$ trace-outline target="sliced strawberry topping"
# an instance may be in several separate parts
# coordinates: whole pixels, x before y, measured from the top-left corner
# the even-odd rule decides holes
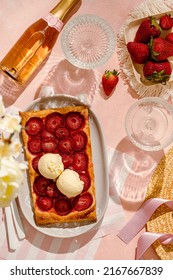
[[[33,187],[36,194],[41,195],[46,195],[47,193],[47,187],[51,184],[51,180],[48,179],[40,175],[41,176],[36,177],[36,179],[35,179]]]
[[[52,140],[44,140],[41,144],[42,149],[45,153],[49,153],[54,152],[54,151],[57,147],[57,144]]]
[[[75,170],[79,172],[80,172],[86,169],[87,168],[88,160],[87,155],[83,153],[76,153],[75,155],[74,153],[73,161],[74,159],[73,166],[74,170]]]
[[[56,200],[55,205],[55,209],[58,214],[62,216],[67,215],[71,210],[72,209],[70,200],[69,200],[65,198],[61,198],[61,199]]]
[[[58,189],[57,190],[56,184],[57,183],[53,182],[52,183],[48,185],[47,190],[47,195],[52,198],[56,198],[60,196],[61,194]]]
[[[91,182],[90,178],[88,173],[80,173],[79,175],[81,180],[85,183],[84,184],[83,192],[88,190],[90,186]]]
[[[68,137],[70,134],[69,130],[65,127],[61,126],[62,127],[58,127],[55,132],[56,137],[59,139],[66,137]]]
[[[84,118],[80,113],[76,112],[71,112],[67,114],[66,121],[67,126],[71,129],[75,130],[80,128],[84,122]]]
[[[68,168],[68,167],[72,166],[73,162],[73,157],[69,155],[65,154],[61,154],[63,165],[64,163],[64,168]]]
[[[26,130],[27,134],[31,135],[32,136],[36,135],[41,132],[42,128],[43,128],[43,124],[42,119],[41,119],[37,117],[33,117],[29,119],[26,124]]]
[[[73,206],[76,211],[82,211],[88,208],[92,205],[93,199],[91,194],[89,193],[86,193],[82,194],[76,197],[73,202]]]
[[[72,135],[73,143],[74,141],[73,148],[76,151],[80,151],[85,148],[87,141],[87,137],[85,133],[86,132],[81,132],[83,131],[76,133]]]
[[[66,137],[62,139],[58,142],[58,147],[61,152],[64,153],[68,154],[72,151],[73,147],[73,143],[71,139],[72,138]]]
[[[51,198],[44,196],[40,196],[37,201],[38,206],[41,210],[46,211],[47,211],[52,208],[53,204]]]
[[[38,172],[38,162],[42,155],[42,154],[39,155],[33,158],[32,162],[32,166],[35,171]]]
[[[46,118],[45,122],[46,128],[48,131],[52,131],[54,132],[60,124],[61,125],[62,125],[64,120],[63,121],[63,116],[60,114],[56,112],[55,113],[49,114]]]
[[[33,154],[37,154],[41,152],[42,150],[41,144],[41,140],[36,138],[37,139],[31,139],[28,143],[28,150]]]
[[[54,134],[49,131],[48,131],[45,129],[43,129],[41,133],[41,138],[44,140],[54,140],[55,138]]]

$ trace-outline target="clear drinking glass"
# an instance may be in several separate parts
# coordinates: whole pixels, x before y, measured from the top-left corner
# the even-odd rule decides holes
[[[157,97],[147,97],[139,100],[131,106],[126,116],[125,122],[125,126],[126,132],[129,138],[133,144],[142,149],[148,151],[157,151],[162,149],[169,145],[173,140],[173,107],[165,100],[161,98]]]
[[[71,20],[67,23],[62,31],[61,36],[61,45],[64,55],[69,62],[79,68],[88,69],[95,68],[103,64],[110,58],[113,53],[115,49],[115,36],[114,32],[112,28],[106,21],[99,17],[91,14],[83,15],[78,16]]]

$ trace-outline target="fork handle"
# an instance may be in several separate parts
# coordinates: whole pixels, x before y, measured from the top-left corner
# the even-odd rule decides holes
[[[18,237],[21,240],[25,238],[25,233],[21,219],[19,214],[17,205],[15,199],[11,204],[11,209],[13,217],[14,223]]]
[[[6,207],[5,208],[5,212],[6,222],[8,237],[9,246],[12,251],[15,251],[17,247],[16,233],[15,230],[13,222],[12,214],[11,211],[10,206]]]

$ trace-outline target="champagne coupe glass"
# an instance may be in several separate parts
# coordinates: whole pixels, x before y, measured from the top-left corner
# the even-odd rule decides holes
[[[103,64],[110,58],[113,53],[115,49],[115,35],[113,30],[111,26],[103,19],[95,15],[91,14],[82,15],[75,17],[66,24],[62,31],[61,36],[61,45],[64,55],[69,62],[75,66],[79,68],[86,69],[92,69],[97,67]]]
[[[129,109],[126,116],[125,122],[125,126],[126,132],[128,136],[132,143],[143,150],[150,151],[157,151],[162,149],[169,145],[173,140],[173,107],[167,101],[162,98],[158,97],[147,97],[139,100],[132,105]]]

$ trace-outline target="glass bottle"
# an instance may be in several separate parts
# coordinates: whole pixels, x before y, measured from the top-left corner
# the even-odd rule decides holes
[[[40,65],[50,53],[63,26],[63,22],[66,20],[67,16],[71,10],[76,5],[79,0],[61,0],[45,17],[41,18],[30,26],[23,34],[3,59],[0,63],[0,68],[14,80],[21,84],[25,84],[31,76]]]

